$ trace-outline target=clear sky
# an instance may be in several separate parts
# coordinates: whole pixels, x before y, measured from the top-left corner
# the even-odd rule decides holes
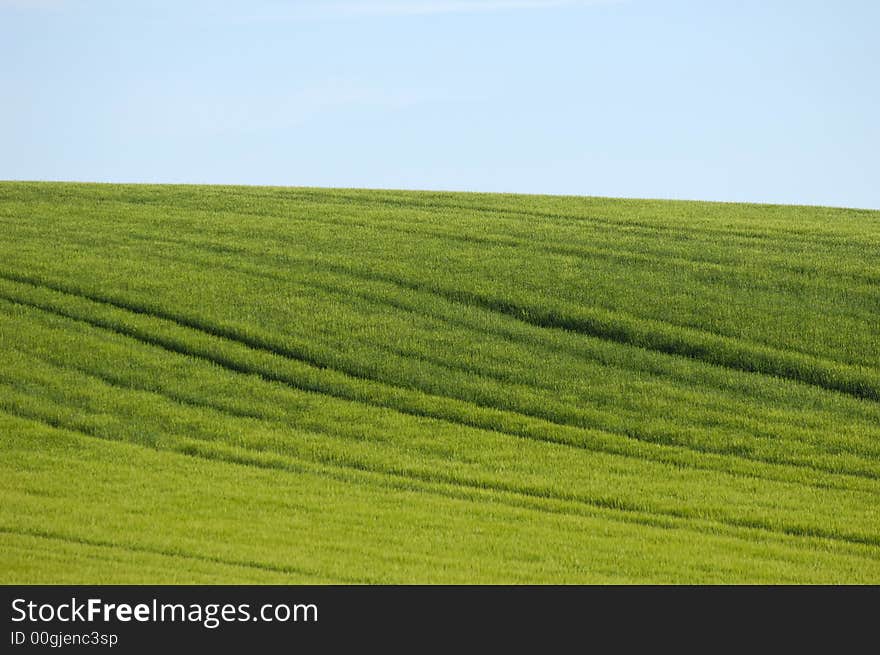
[[[880,208],[880,3],[875,0],[396,0],[206,1],[0,0],[0,179],[219,183],[468,190],[795,203]]]

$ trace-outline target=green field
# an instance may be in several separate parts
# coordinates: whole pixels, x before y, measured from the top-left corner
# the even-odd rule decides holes
[[[0,190],[0,583],[880,583],[880,212],[826,208],[479,194],[240,187],[9,183]]]

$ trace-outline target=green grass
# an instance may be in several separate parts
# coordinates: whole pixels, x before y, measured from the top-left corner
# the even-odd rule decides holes
[[[0,551],[0,583],[309,583],[338,582],[639,583],[880,583],[880,212],[823,208],[503,195],[272,188],[0,183]]]

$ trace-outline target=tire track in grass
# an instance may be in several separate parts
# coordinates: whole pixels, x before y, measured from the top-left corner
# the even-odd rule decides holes
[[[722,471],[732,474],[767,479],[746,467],[732,468],[730,460],[784,467],[874,480],[880,477],[874,471],[830,469],[826,471],[811,464],[766,461],[745,457],[738,453],[716,453],[709,449],[642,441],[628,434],[562,424],[520,413],[483,407],[454,398],[434,395],[351,375],[328,367],[320,368],[309,363],[287,357],[289,361],[314,369],[320,374],[332,373],[344,379],[333,382],[314,380],[310,381],[246,362],[216,350],[194,349],[194,343],[181,343],[180,338],[160,337],[142,329],[57,308],[53,305],[13,297],[8,300],[49,312],[152,345],[173,353],[204,360],[237,373],[253,375],[268,381],[281,383],[303,391],[312,392],[414,416],[439,420],[465,427],[488,430],[497,433],[579,449],[591,450],[689,468]],[[117,310],[126,311],[125,307],[48,287],[53,291],[105,305]],[[351,384],[358,380],[372,385],[372,393],[352,388]],[[625,446],[619,440],[625,440],[648,446],[653,452]],[[185,326],[160,316],[155,316],[142,311],[136,313],[174,324],[178,329]],[[443,412],[425,407],[424,403],[443,404]],[[473,408],[479,409],[493,418],[473,415]],[[226,339],[232,343],[247,349],[249,345]],[[707,462],[706,456],[718,457],[718,462]],[[385,402],[375,400],[376,391],[384,398]],[[210,337],[218,335],[191,328]],[[416,398],[400,396],[403,394],[418,394]],[[702,457],[685,457],[683,452]],[[268,355],[284,356],[269,350]],[[258,347],[252,351],[266,351]]]
[[[245,216],[276,219],[307,224],[317,222],[345,227],[358,226],[373,229],[395,230],[417,235],[433,236],[437,238],[516,247],[527,243],[532,248],[539,248],[544,251],[575,256],[582,256],[587,253],[602,256],[620,256],[665,263],[671,258],[656,254],[650,255],[640,251],[616,248],[595,249],[589,247],[585,252],[575,248],[556,246],[549,243],[529,241],[508,237],[476,235],[467,236],[429,229],[430,225],[422,221],[408,221],[401,218],[370,222],[366,222],[354,219],[348,220],[324,216],[304,218],[266,211],[239,211],[225,208],[221,213],[233,216]],[[736,265],[716,262],[702,259],[673,256],[674,260],[696,265],[721,266],[731,270],[737,270]],[[880,282],[880,276],[863,276],[850,272],[844,277],[863,280],[871,288]],[[802,272],[801,268],[778,261],[775,265],[793,272],[796,280]],[[820,269],[825,277],[837,277],[840,272],[837,268]],[[290,242],[284,235],[273,234],[272,241]],[[180,207],[173,204],[162,204],[170,210],[180,211]],[[153,241],[157,240],[154,235],[143,235],[137,238]],[[181,243],[181,239],[168,239],[166,236],[165,241]],[[209,213],[205,208],[196,208],[196,212]],[[506,210],[500,209],[497,213],[506,214]],[[401,225],[411,225],[416,227],[398,227]],[[119,200],[120,205],[130,204]],[[851,289],[851,284],[844,288]],[[692,326],[681,326],[697,329]],[[325,206],[325,202],[317,206]]]
[[[795,242],[813,246],[819,243],[838,244],[841,237],[834,234],[824,234],[786,229],[774,229],[764,226],[760,232],[739,228],[721,228],[704,225],[699,226],[640,221],[627,216],[617,220],[592,214],[567,214],[562,212],[508,207],[429,201],[414,201],[376,194],[346,195],[334,191],[312,195],[316,203],[326,205],[336,203],[343,198],[360,206],[367,205],[385,208],[394,206],[430,212],[434,210],[450,210],[456,212],[472,212],[504,216],[516,216],[529,219],[537,218],[553,222],[563,221],[579,224],[599,225],[613,231],[624,229],[631,232],[641,232],[651,239],[659,233],[692,235],[698,237],[706,236],[735,237],[750,241],[778,241]],[[268,216],[281,216],[266,212]],[[880,283],[880,275],[876,279]]]
[[[356,219],[348,220],[321,216],[321,219],[290,217],[286,220],[308,224],[316,223],[388,231],[419,237],[427,237],[470,244],[495,246],[518,249],[526,247],[531,251],[586,260],[598,257],[605,259],[621,259],[666,266],[688,267],[697,271],[704,270],[738,273],[743,268],[736,263],[710,260],[696,256],[688,257],[683,254],[661,254],[606,244],[602,247],[584,245],[572,246],[562,246],[525,237],[508,237],[495,234],[464,234],[428,228],[424,221],[408,221],[396,219],[370,222]],[[880,277],[853,272],[843,272],[831,266],[814,269],[825,278],[839,280],[840,284],[826,285],[832,288],[853,291],[852,281],[858,282],[863,290],[873,290],[880,281]],[[791,282],[796,282],[803,276],[803,265],[776,261],[772,265],[789,273]],[[273,236],[275,241],[300,245],[300,241],[291,240],[282,234]],[[244,212],[249,216],[254,214]]]
[[[205,201],[212,188],[205,186],[196,189],[200,196],[174,197],[172,201],[159,197],[98,197],[83,194],[81,189],[68,190],[56,184],[52,192],[70,205],[74,199],[94,210],[96,202],[103,206],[135,207],[149,205],[151,209],[163,208],[172,211],[186,209],[211,213],[219,210],[237,215],[286,219],[295,211],[302,211],[304,201],[322,209],[335,206],[361,210],[368,205],[385,210],[396,208],[428,212],[433,218],[439,210],[464,214],[479,213],[503,217],[534,219],[600,226],[609,231],[641,232],[651,239],[659,232],[692,235],[687,238],[704,237],[714,242],[719,237],[729,240],[734,237],[749,241],[770,241],[814,245],[818,243],[839,244],[842,236],[834,233],[792,229],[762,225],[760,231],[733,226],[716,227],[703,220],[701,224],[674,224],[641,220],[630,215],[617,217],[598,215],[595,208],[584,206],[584,212],[572,214],[555,207],[539,208],[529,196],[507,194],[505,200],[519,203],[522,207],[467,203],[464,198],[456,198],[451,202],[436,197],[429,199],[410,199],[406,195],[367,191],[357,194],[346,190],[293,187],[281,189],[262,187],[256,191],[239,187],[225,187]],[[618,208],[645,205],[647,201],[625,201],[609,198],[587,198],[588,202],[606,204],[601,210],[608,212]],[[682,212],[695,207],[702,212],[709,206],[720,207],[727,203],[679,202]],[[223,199],[247,198],[255,200],[242,211],[243,205],[232,202],[217,203],[222,193]],[[848,209],[848,214],[861,213],[872,215],[871,210]],[[773,212],[774,206],[751,206],[749,208]],[[571,197],[570,200],[584,202],[584,197]],[[286,203],[266,202],[274,197]],[[254,209],[255,205],[262,205],[266,209]],[[828,209],[806,207],[807,210]],[[880,275],[872,280],[880,283]],[[553,198],[557,202],[564,198]]]
[[[496,425],[490,425],[475,421],[469,422],[433,412],[424,408],[400,406],[375,401],[368,395],[349,388],[334,388],[331,384],[309,383],[288,374],[280,373],[246,362],[241,362],[228,355],[199,349],[193,344],[182,343],[179,338],[169,338],[152,334],[140,328],[59,308],[49,303],[25,299],[13,294],[8,295],[0,292],[0,297],[8,301],[59,316],[133,339],[143,344],[156,347],[171,353],[205,361],[234,373],[254,376],[268,382],[274,382],[302,391],[312,393],[423,418],[429,418],[450,423],[461,427],[483,429],[511,436],[521,436],[560,445],[579,448],[586,447],[575,440],[557,440],[504,431]],[[304,361],[260,348],[252,348],[245,344],[196,329],[190,328],[207,336],[225,340],[243,348],[279,357],[286,361],[306,366],[318,372],[327,372],[356,381],[366,382],[379,387],[387,387],[388,393],[403,392],[416,393],[428,400],[448,401],[468,405],[463,401],[453,398],[422,393],[418,390],[389,385]],[[188,327],[162,317],[138,312],[153,319],[172,323],[179,329]],[[77,294],[69,293],[73,297],[98,302]],[[500,416],[515,413],[492,410]],[[123,312],[125,308],[102,302]],[[557,427],[576,429],[571,426],[558,425]]]
[[[547,494],[521,493],[506,487],[499,487],[486,484],[462,484],[455,479],[451,482],[443,475],[432,472],[420,475],[405,474],[392,469],[372,468],[361,462],[343,462],[336,458],[329,458],[309,460],[289,453],[280,453],[248,448],[236,447],[225,443],[188,436],[165,448],[160,448],[110,438],[51,417],[16,409],[0,407],[1,412],[57,430],[100,441],[112,441],[206,460],[265,469],[273,469],[300,474],[316,474],[351,483],[368,475],[379,486],[404,491],[417,491],[470,501],[475,499],[475,495],[498,494],[516,494],[536,502],[577,503],[571,499],[554,497]],[[624,516],[613,519],[623,522],[634,522],[655,527],[670,527],[663,521],[681,518],[648,513],[642,521],[633,521]],[[589,503],[578,503],[588,508],[610,510],[617,512],[632,512],[614,503],[597,504]],[[514,503],[512,507],[543,511],[547,508]],[[572,514],[566,511],[557,511],[553,513]],[[501,504],[510,504],[495,498]]]
[[[227,406],[193,401],[181,397],[177,394],[167,392],[163,389],[147,388],[130,384],[78,366],[62,364],[34,354],[28,355],[51,365],[66,370],[75,371],[89,378],[94,378],[121,389],[128,389],[152,394],[182,404],[198,408],[203,407],[219,412],[228,417],[246,418],[258,420],[277,426],[286,428],[303,429],[287,418],[261,413],[241,412]],[[345,434],[312,425],[306,431],[324,434],[333,438],[351,438]],[[808,482],[798,480],[798,484],[820,488],[851,488],[846,485],[839,486],[815,481]],[[833,474],[846,473],[838,468],[831,468],[805,462],[804,467],[823,471]],[[752,461],[761,461],[769,463],[798,465],[797,463],[769,458],[748,458]],[[633,435],[628,432],[617,433],[639,440],[639,435]],[[658,444],[657,440],[645,438],[644,440]],[[769,479],[763,476],[751,475],[757,479]],[[385,407],[396,412],[396,408]]]
[[[288,417],[254,412],[242,412],[224,405],[215,404],[192,400],[162,389],[144,387],[74,365],[56,362],[36,354],[27,355],[54,367],[75,372],[89,379],[98,380],[114,388],[145,393],[170,401],[178,405],[214,411],[227,418],[240,418],[257,420],[284,429],[302,430],[306,432],[323,434],[336,439],[350,439],[349,435],[329,429],[323,426],[311,425],[307,428],[300,427]],[[834,474],[841,472],[836,469],[805,463],[805,467],[812,468]],[[839,487],[813,482],[799,482],[800,485],[821,488],[837,488]],[[763,458],[759,460],[751,458],[755,461],[762,461],[770,463],[791,464],[791,462]],[[880,493],[880,490],[865,490],[871,493]],[[761,476],[752,476],[758,479],[768,479]],[[850,489],[845,484],[839,488]],[[629,436],[629,433],[621,433]]]
[[[566,404],[554,405],[545,400],[543,407],[531,408],[518,404],[504,405],[472,400],[477,407],[495,407],[559,425],[588,429],[596,429],[647,443],[679,446],[695,452],[737,456],[750,461],[803,467],[836,474],[844,470],[832,463],[824,464],[811,459],[830,457],[840,453],[862,460],[874,460],[880,457],[880,444],[855,444],[836,441],[832,444],[834,451],[822,450],[828,441],[817,443],[813,435],[783,434],[780,427],[769,419],[764,419],[765,432],[756,432],[751,426],[743,427],[731,421],[738,417],[734,414],[715,409],[704,409],[705,417],[728,430],[746,430],[748,438],[774,444],[794,444],[814,449],[814,452],[796,456],[789,453],[776,452],[761,454],[745,452],[739,444],[721,445],[717,446],[707,443],[699,446],[679,440],[669,432],[647,432],[634,426],[613,427],[601,416],[586,416]],[[553,385],[540,383],[528,384],[467,365],[450,362],[445,359],[390,346],[372,346],[403,359],[414,359],[437,368],[521,388],[525,390],[538,389],[550,392],[557,391]],[[880,479],[880,472],[871,469],[848,466],[845,471],[870,478]],[[692,424],[675,423],[677,428],[692,427]]]
[[[67,534],[53,530],[17,528],[0,525],[0,534],[5,534],[40,538],[68,543],[101,548],[118,549],[134,553],[142,553],[162,556],[177,559],[184,559],[222,565],[319,579],[336,578],[348,584],[356,584],[362,582],[358,579],[326,574],[311,570],[285,565],[278,565],[250,560],[238,560],[217,556],[200,554],[180,549],[169,549],[124,543]]]
[[[236,408],[211,402],[199,400],[173,392],[161,387],[149,387],[131,382],[118,377],[70,363],[62,363],[35,353],[27,352],[26,355],[58,369],[74,372],[88,379],[99,381],[109,386],[120,389],[148,394],[163,398],[180,406],[217,412],[226,417],[264,421],[277,421],[277,417],[271,417],[265,414],[241,410]]]
[[[373,474],[392,478],[405,485],[403,489],[412,490],[412,481],[427,484],[441,484],[471,492],[483,490],[500,494],[513,494],[533,500],[572,503],[600,510],[606,510],[624,514],[617,520],[653,527],[671,527],[656,520],[704,521],[708,524],[719,524],[729,528],[756,530],[777,535],[823,539],[859,546],[880,547],[880,535],[836,532],[813,526],[789,523],[775,524],[770,521],[732,516],[715,511],[710,513],[658,508],[623,500],[616,497],[585,496],[578,494],[556,493],[546,489],[485,480],[474,481],[452,474],[370,466],[360,462],[345,462],[335,458],[315,459],[322,466]],[[211,441],[189,440],[174,450],[185,454],[263,468],[286,468],[285,459],[290,458],[295,461],[293,470],[303,471],[303,463],[307,467],[311,462],[292,455],[275,455],[274,459],[261,458],[265,451],[238,449]],[[697,532],[717,533],[717,530],[699,528],[688,525],[679,527]],[[531,508],[540,511],[548,511],[543,508]],[[531,507],[516,503],[517,507]],[[472,499],[469,494],[463,499]]]
[[[589,317],[572,317],[463,291],[423,285],[389,275],[384,281],[409,288],[444,295],[452,300],[472,306],[476,303],[492,311],[501,311],[515,318],[529,322],[537,327],[563,329],[662,353],[686,357],[735,370],[775,376],[848,394],[855,397],[876,400],[880,399],[880,371],[857,365],[830,358],[822,358],[803,350],[783,349],[764,342],[746,342],[735,336],[712,333],[693,325],[680,324],[660,319],[631,316],[608,308],[591,308]],[[253,256],[253,252],[244,247],[198,240],[165,237],[164,241],[207,250],[214,253]],[[466,241],[473,240],[492,242],[484,237],[466,237],[438,233],[433,236]],[[695,333],[683,340],[675,331]],[[140,236],[135,238],[155,242],[154,237]],[[372,273],[366,278],[379,281]],[[841,372],[833,372],[834,368],[845,369]],[[282,235],[274,240],[286,241]]]
[[[455,302],[492,311],[541,328],[562,330],[669,355],[679,356],[737,371],[773,376],[871,401],[880,401],[880,373],[838,362],[762,346],[743,344],[740,340],[653,320],[631,317],[622,313],[583,307],[579,315],[544,309],[471,291],[451,289],[435,284],[413,282],[394,275],[372,271],[360,271],[336,264],[327,263],[328,267],[369,279],[392,283],[411,290],[429,292]]]
[[[335,440],[345,440],[359,442],[364,440],[323,426],[313,425],[301,426],[287,416],[240,412],[222,405],[193,401],[162,389],[149,389],[74,365],[56,362],[27,352],[28,357],[38,360],[55,370],[72,372],[88,380],[97,381],[113,389],[124,393],[129,392],[142,393],[158,400],[171,403],[178,408],[212,412],[226,420],[234,420],[238,419],[258,421],[275,429],[286,432],[291,431],[299,435],[318,436],[325,436]],[[31,412],[26,414],[28,418],[49,420],[53,426],[58,427],[63,424],[55,417],[47,418],[47,414]],[[14,402],[4,404],[0,399],[0,411],[6,407],[9,412],[25,412],[19,404],[13,409]],[[13,383],[0,370],[0,387]],[[96,433],[90,431],[82,433],[97,438],[105,438]],[[389,448],[400,448],[399,443],[387,442]],[[83,409],[71,404],[66,404],[68,408]],[[28,393],[28,390],[19,389],[19,393]],[[459,461],[476,462],[459,458]],[[18,416],[24,418],[25,414],[19,413]],[[92,413],[90,409],[82,411]],[[71,429],[75,427],[64,424]],[[80,426],[74,429],[81,430]]]
[[[808,488],[853,491],[875,495],[880,493],[880,489],[873,487],[853,486],[852,482],[863,479],[858,476],[837,472],[831,472],[832,478],[822,481],[815,479],[806,480],[801,477],[759,475],[757,472],[738,472],[723,468],[695,465],[691,466],[645,457],[638,457],[628,454],[623,455],[605,450],[596,450],[595,452],[630,458],[662,465],[669,465],[697,471],[710,471],[734,477],[745,477],[767,482],[779,482]],[[226,419],[244,418],[258,420],[274,428],[284,431],[291,430],[298,434],[313,436],[323,435],[335,439],[347,440],[353,438],[348,435],[322,426],[311,425],[307,427],[302,427],[282,417],[262,415],[240,417],[226,412],[223,407],[203,407],[192,405],[196,409],[204,409],[217,412]],[[185,407],[190,406],[177,400],[175,396],[165,395],[161,391],[137,389],[110,381],[104,383],[115,389],[140,391]],[[56,416],[48,416],[43,412],[30,412],[27,417],[43,420],[55,427],[67,427],[80,430],[81,426],[75,427],[65,424]],[[69,367],[48,361],[49,366],[63,370],[72,370],[88,378],[103,379],[87,372],[83,373],[76,367]],[[25,412],[21,405],[13,407],[7,404],[8,411]],[[105,438],[100,433],[86,432],[90,437]],[[399,411],[392,407],[376,406],[389,411]],[[493,431],[504,436],[517,436]],[[840,476],[850,476],[848,481]],[[289,456],[294,456],[289,452],[285,453]],[[0,402],[0,410],[4,406]]]
[[[667,369],[659,370],[655,365],[648,369],[582,348],[561,345],[552,341],[537,342],[533,339],[526,340],[523,335],[509,329],[488,327],[442,312],[428,309],[397,298],[363,291],[357,288],[342,287],[306,278],[293,279],[264,269],[254,262],[247,265],[211,260],[203,263],[209,266],[282,283],[308,287],[347,298],[356,297],[376,306],[385,306],[420,317],[427,317],[476,334],[500,339],[532,350],[539,348],[549,353],[562,354],[592,361],[614,370],[642,375],[646,373],[667,383],[673,380],[675,390],[705,392],[705,384],[694,380],[692,375],[682,375]],[[448,362],[440,358],[379,345],[367,344],[371,347],[389,351],[401,357],[417,359],[456,371],[495,380],[501,383],[524,384],[506,374]],[[331,274],[378,284],[386,284],[396,289],[416,294],[420,297],[432,297],[451,304],[462,306],[459,302],[440,298],[431,292],[405,288],[395,284],[330,270]],[[864,451],[864,445],[854,451],[845,443],[834,445],[857,457],[872,457],[875,453]],[[593,427],[647,441],[656,441],[649,436],[626,432],[604,426]],[[530,380],[527,386],[556,391],[553,385]],[[793,441],[814,447],[818,445],[808,438],[792,437]],[[163,259],[178,262],[192,262],[172,255],[161,255]],[[524,327],[541,330],[542,328],[518,321],[515,317],[506,317]],[[778,439],[775,434],[755,435],[759,438]],[[546,415],[537,415],[520,412],[544,419]],[[489,310],[483,310],[490,314],[500,315]],[[746,375],[761,375],[743,371]],[[662,356],[673,356],[663,353],[655,353]],[[586,427],[580,423],[572,427]]]
[[[579,307],[577,316],[568,311],[557,311],[462,289],[451,289],[435,283],[415,282],[393,274],[355,269],[344,265],[314,260],[315,265],[361,279],[389,283],[414,291],[427,292],[470,307],[477,307],[505,315],[540,328],[562,330],[664,354],[683,357],[732,370],[777,377],[871,401],[880,401],[880,370],[820,357],[797,350],[786,350],[760,343],[745,342],[741,339],[656,319],[641,318],[617,311],[596,307]],[[230,254],[253,254],[245,248],[225,247]]]
[[[525,247],[547,253],[577,258],[583,260],[594,257],[609,259],[627,259],[666,266],[672,263],[698,270],[736,272],[742,269],[738,264],[697,258],[689,258],[682,254],[672,255],[653,253],[616,246],[591,247],[586,245],[575,246],[557,246],[547,242],[531,240],[525,237],[507,237],[495,235],[464,235],[446,231],[413,227],[400,227],[400,225],[425,225],[424,223],[398,220],[391,221],[371,222],[355,219],[350,220],[327,217],[316,218],[286,217],[258,213],[229,211],[230,216],[244,216],[282,219],[291,223],[333,225],[347,228],[356,227],[372,230],[381,230],[416,236],[423,236],[466,243],[514,248]],[[205,239],[202,235],[187,238],[164,236],[159,238],[152,234],[131,234],[127,237],[150,243],[163,242],[200,248],[221,254],[237,254],[254,255],[253,251],[242,245],[233,245]],[[857,282],[859,291],[872,291],[880,282],[880,276],[872,276],[850,271],[842,272],[837,268],[829,266],[815,269],[815,273],[822,276],[828,288],[849,291],[856,289],[850,280]],[[803,265],[776,261],[772,265],[788,272],[791,283],[796,284],[803,276]],[[265,239],[278,243],[302,246],[302,240],[292,239],[285,234],[267,233]],[[224,230],[217,233],[222,237],[239,237],[235,230]],[[673,326],[700,330],[698,326],[668,323]],[[840,284],[828,285],[828,279],[839,280]],[[808,355],[807,351],[795,351]]]
[[[41,584],[27,577],[28,563],[39,562],[46,565],[54,564],[64,568],[62,575],[73,573],[74,569],[91,570],[98,577],[92,580],[92,584],[105,580],[117,580],[109,584],[145,584],[140,582],[152,576],[150,584],[155,584],[158,575],[169,584],[217,584],[216,580],[240,580],[235,584],[327,584],[342,583],[330,575],[291,574],[283,576],[250,568],[224,565],[212,562],[208,566],[181,556],[171,557],[134,552],[127,548],[116,546],[102,547],[70,542],[66,540],[0,531],[0,561],[10,564],[9,570],[0,568],[0,584],[19,584],[28,579],[28,584]],[[46,580],[45,584],[58,584],[60,579],[56,575],[47,578],[40,573],[40,577]]]
[[[286,282],[293,282],[299,285],[325,290],[334,293],[341,293],[361,297],[369,302],[386,304],[401,310],[415,313],[420,315],[427,316],[462,327],[469,330],[475,330],[483,334],[492,335],[497,335],[503,338],[511,338],[508,332],[503,331],[478,329],[465,321],[456,321],[451,319],[447,316],[439,314],[436,312],[417,311],[401,302],[395,302],[388,298],[379,298],[375,296],[361,292],[355,291],[349,292],[324,284],[310,280],[291,280],[275,273],[271,273],[260,269],[255,269],[247,267],[232,265],[227,262],[222,264],[218,262],[206,262],[212,266],[225,268],[272,280]],[[437,295],[433,291],[424,289],[416,285],[404,284],[390,280],[385,281],[376,279],[374,276],[363,275],[348,269],[336,270],[330,269],[335,274],[344,275],[373,282],[383,282],[418,293]],[[607,366],[613,366],[620,370],[631,370],[642,374],[644,371],[631,366],[619,366],[615,364],[611,364],[604,359],[593,356],[593,359]],[[555,352],[563,352],[572,354],[576,356],[583,356],[583,351],[575,351],[569,348],[551,347],[548,343],[543,346]],[[353,375],[362,379],[370,379],[395,386],[400,386],[386,379],[372,378],[363,376],[348,370],[343,370],[347,374]],[[177,257],[165,255],[161,257],[174,261],[182,262],[183,260]],[[559,422],[545,415],[536,416],[536,417],[553,421],[559,424]],[[651,440],[651,438],[637,435],[628,435],[645,440]],[[676,377],[676,379],[686,382],[689,382],[687,378]],[[602,427],[603,430],[614,432],[616,430],[606,427]],[[447,301],[461,304],[461,302],[450,298]],[[486,373],[482,371],[478,373],[473,373],[485,377]],[[573,427],[590,427],[582,424],[578,424]],[[321,362],[319,366],[333,367]],[[510,316],[516,320],[521,320],[516,316]],[[833,364],[843,364],[834,360]],[[753,373],[760,374],[753,371],[742,371]],[[694,388],[693,383],[687,386]],[[249,255],[253,253],[242,251]],[[636,347],[629,344],[620,344]],[[513,341],[520,341],[514,338]],[[669,354],[660,352],[659,354]],[[459,395],[459,399],[464,400]],[[724,452],[722,451],[712,451],[715,452]],[[423,392],[425,390],[419,387]]]
[[[683,510],[663,509],[625,501],[615,497],[589,497],[576,494],[554,493],[549,490],[487,480],[470,480],[451,474],[385,467],[370,466],[363,462],[341,460],[335,456],[310,460],[292,455],[241,448],[219,442],[186,437],[167,448],[150,448],[197,458],[260,468],[329,476],[340,481],[364,483],[364,475],[383,486],[405,491],[413,491],[471,501],[478,497],[483,500],[521,509],[560,514],[600,517],[610,520],[656,528],[679,529],[705,534],[719,534],[719,528],[731,531],[730,535],[743,539],[742,530],[780,537],[826,540],[852,547],[873,549],[880,546],[880,535],[834,532],[817,527],[786,523],[778,524],[768,521],[700,512],[696,514]],[[0,410],[11,415],[99,441],[114,441],[105,437],[85,432],[77,428],[8,410]],[[564,509],[567,504],[581,510]],[[862,551],[862,555],[875,559],[877,555],[868,555]]]

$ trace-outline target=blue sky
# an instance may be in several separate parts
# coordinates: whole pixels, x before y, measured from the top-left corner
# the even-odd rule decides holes
[[[205,1],[0,0],[0,179],[219,183],[467,190],[794,203],[880,208],[880,1],[708,0],[521,0]]]

